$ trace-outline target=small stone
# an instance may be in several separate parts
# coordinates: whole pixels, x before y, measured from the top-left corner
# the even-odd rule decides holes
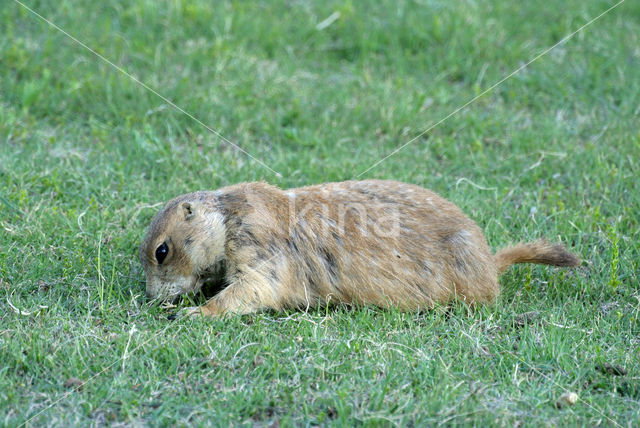
[[[619,305],[618,302],[609,302],[599,306],[601,312],[606,313],[607,313],[616,308],[620,306]]]
[[[67,388],[72,388],[78,390],[82,389],[83,384],[85,383],[83,381],[79,379],[74,377],[69,377],[64,383],[64,387]]]
[[[516,316],[513,321],[513,325],[516,327],[522,327],[533,322],[542,314],[538,311],[531,311],[529,312],[523,313]]]
[[[39,290],[43,292],[48,292],[50,288],[50,284],[41,279],[39,279],[37,285],[38,283]]]
[[[575,392],[566,392],[559,397],[555,404],[558,409],[568,406],[571,406],[577,403],[579,397],[578,396]]]

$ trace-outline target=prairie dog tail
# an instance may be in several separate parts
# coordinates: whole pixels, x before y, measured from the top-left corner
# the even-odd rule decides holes
[[[499,274],[501,274],[509,267],[514,264],[521,263],[531,263],[570,267],[578,266],[580,263],[580,259],[572,253],[568,252],[563,244],[552,244],[543,239],[528,243],[520,243],[514,246],[505,248],[497,252],[494,257]]]

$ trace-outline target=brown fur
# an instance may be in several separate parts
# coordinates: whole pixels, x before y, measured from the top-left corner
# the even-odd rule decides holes
[[[426,308],[458,298],[471,304],[492,302],[499,294],[498,274],[514,263],[537,263],[575,267],[580,261],[561,246],[539,241],[504,249],[493,256],[480,228],[453,204],[430,191],[414,185],[390,181],[367,180],[323,184],[284,191],[265,183],[242,183],[211,192],[197,192],[181,196],[169,202],[151,223],[140,252],[147,279],[147,292],[150,297],[165,299],[199,290],[206,283],[216,283],[222,290],[204,305],[190,310],[193,314],[216,315],[253,312],[263,309],[306,308],[333,302],[356,303],[415,310]],[[162,265],[155,260],[155,251],[164,241],[170,250]]]
[[[563,245],[556,244],[552,244],[543,239],[528,243],[520,243],[512,247],[506,248],[501,250],[496,253],[495,258],[498,274],[502,274],[507,268],[517,263],[532,263],[549,265],[563,267],[574,267],[579,265],[580,261],[578,257],[568,252]]]

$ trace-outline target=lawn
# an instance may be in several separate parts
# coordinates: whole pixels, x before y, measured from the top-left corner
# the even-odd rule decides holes
[[[370,170],[372,165],[615,4],[614,0],[572,0],[542,3],[504,0],[187,1],[21,1],[129,73],[130,78],[12,0],[0,3],[0,401],[0,426],[76,425],[377,425],[638,426],[640,417],[640,1],[625,2]],[[503,293],[497,304],[472,310],[460,304],[417,314],[366,307],[335,307],[306,312],[266,313],[222,319],[167,319],[173,311],[147,303],[137,249],[147,225],[164,201],[181,193],[262,179],[283,188],[355,178],[395,179],[428,187],[454,202],[483,227],[492,248],[541,237],[564,242],[584,260],[574,271],[527,265],[514,267],[501,278]],[[579,395],[575,405],[555,405],[567,391]],[[236,145],[229,144],[202,126],[198,119]],[[165,99],[131,79],[142,81]]]

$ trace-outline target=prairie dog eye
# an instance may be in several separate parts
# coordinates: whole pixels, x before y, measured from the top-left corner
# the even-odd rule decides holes
[[[161,265],[165,259],[169,252],[169,249],[165,241],[159,246],[158,246],[155,252],[155,257],[159,265],[160,264]]]

